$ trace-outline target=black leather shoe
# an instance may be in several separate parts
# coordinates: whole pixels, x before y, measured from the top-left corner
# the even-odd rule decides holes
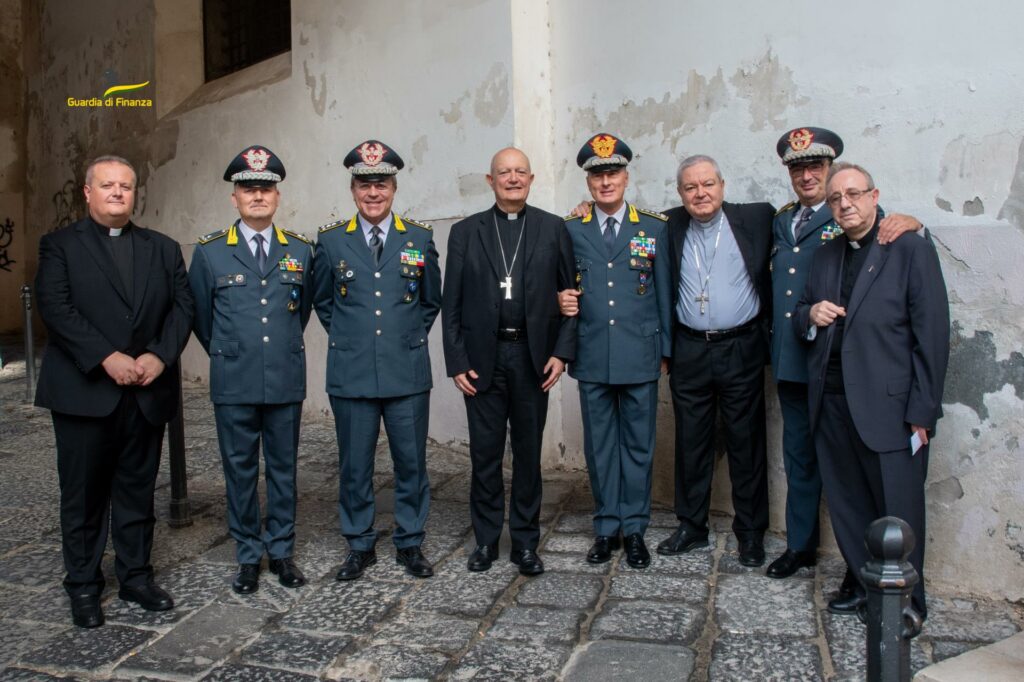
[[[542,561],[535,551],[530,549],[524,549],[522,550],[513,550],[510,555],[510,561],[519,567],[519,573],[526,576],[532,576],[544,573],[544,566]]]
[[[855,595],[858,590],[859,584],[853,572],[848,567],[843,577],[844,578],[838,591],[837,596],[843,598],[847,598]]]
[[[668,538],[659,543],[656,550],[659,554],[669,556],[681,555],[694,549],[708,546],[708,535],[706,531],[702,532],[697,532],[693,530],[688,526],[681,523],[674,533]]]
[[[739,561],[743,566],[752,567],[757,567],[763,565],[765,558],[765,553],[762,539],[750,539],[739,540]]]
[[[100,604],[100,597],[97,595],[81,595],[71,598],[71,607],[74,625],[83,628],[95,628],[104,625],[104,616]]]
[[[496,545],[479,545],[470,555],[467,562],[467,567],[470,572],[483,572],[490,569],[493,562],[498,556],[498,549]]]
[[[365,569],[370,566],[376,563],[376,557],[375,550],[372,549],[367,551],[352,550],[339,570],[336,575],[336,579],[340,581],[357,579],[362,576]]]
[[[256,563],[244,563],[239,565],[239,569],[234,578],[232,584],[233,591],[239,594],[251,594],[258,590],[259,584],[260,564]]]
[[[625,544],[626,560],[628,565],[633,568],[641,569],[646,568],[650,565],[651,557],[641,533],[635,533],[625,537]]]
[[[771,563],[766,571],[766,575],[771,578],[782,579],[792,576],[798,570],[803,567],[811,567],[816,565],[816,552],[808,551],[796,551],[787,549],[782,555]]]
[[[151,581],[139,586],[132,586],[122,585],[119,589],[119,598],[125,601],[136,603],[146,610],[151,611],[164,611],[172,609],[174,605],[172,597],[164,590]]]
[[[621,541],[620,536],[602,536],[600,535],[595,537],[594,541],[586,557],[587,562],[593,564],[599,564],[608,562],[611,558],[612,552],[617,551],[621,545]]]
[[[399,548],[396,552],[396,559],[397,563],[404,565],[408,573],[413,576],[419,578],[425,578],[433,576],[434,572],[431,564],[422,553],[419,546],[404,548]]]
[[[851,595],[845,596],[838,596],[827,603],[827,610],[831,613],[838,615],[857,615],[859,610],[866,605],[867,600],[865,595],[855,592]]]
[[[289,588],[297,588],[303,586],[306,582],[303,574],[290,557],[282,559],[271,559],[269,562],[269,568],[270,572],[277,575],[279,583],[283,586]]]

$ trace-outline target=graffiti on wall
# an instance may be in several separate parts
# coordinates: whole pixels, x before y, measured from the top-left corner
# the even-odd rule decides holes
[[[8,217],[0,226],[0,269],[9,272],[13,270],[9,267],[17,262],[10,258],[8,249],[13,241],[14,233],[14,222]]]
[[[55,192],[51,199],[54,207],[55,219],[50,231],[55,230],[70,224],[75,221],[74,212],[74,208],[75,190],[76,186],[74,180],[67,180],[59,191]]]

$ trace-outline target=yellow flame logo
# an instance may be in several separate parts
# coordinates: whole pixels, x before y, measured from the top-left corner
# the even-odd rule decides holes
[[[142,83],[129,85],[119,85],[110,87],[104,92],[103,97],[104,99],[115,93],[122,92],[126,92],[140,89],[150,84],[150,81],[146,81]]]

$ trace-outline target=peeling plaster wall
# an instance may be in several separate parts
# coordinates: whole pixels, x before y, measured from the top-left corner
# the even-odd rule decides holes
[[[19,290],[27,281],[27,254],[33,247],[28,236],[24,218],[25,142],[22,4],[22,0],[0,0],[0,15],[5,19],[0,24],[0,92],[6,93],[0,100],[0,333],[20,330],[23,325],[22,303]]]
[[[932,454],[929,482],[929,578],[933,583],[1016,600],[1024,598],[1024,468],[1020,446],[1024,372],[1021,270],[1015,261],[1024,250],[1024,97],[1017,30],[1024,8],[1003,0],[986,12],[935,11],[934,2],[863,3],[854,11],[795,0],[783,11],[735,2],[696,8],[668,0],[623,3],[606,0],[454,0],[373,4],[317,0],[293,4],[292,52],[186,93],[187,77],[174,82],[174,104],[147,110],[68,109],[66,96],[89,97],[115,72],[124,83],[166,72],[166,35],[195,36],[182,19],[165,26],[159,3],[26,3],[24,26],[28,155],[23,186],[36,235],[81,215],[81,166],[87,157],[114,150],[141,162],[137,220],[179,238],[189,258],[195,238],[235,218],[221,174],[228,160],[248,143],[264,143],[284,157],[288,171],[278,223],[313,237],[318,226],[354,212],[342,159],[355,142],[377,136],[399,149],[408,165],[399,178],[396,211],[433,223],[443,263],[451,223],[491,204],[484,176],[493,151],[515,141],[536,161],[535,204],[560,214],[586,196],[584,179],[573,159],[591,133],[604,129],[626,138],[635,152],[628,198],[644,207],[676,206],[673,172],[681,156],[709,152],[721,162],[731,201],[789,202],[792,189],[773,149],[782,131],[803,124],[830,126],[845,138],[847,159],[863,163],[875,174],[886,210],[913,213],[930,226],[940,249],[955,325],[944,418]],[[581,427],[576,385],[566,377],[553,394],[543,461],[548,468],[583,468]],[[434,376],[430,436],[459,444],[467,439],[463,402],[445,375],[438,327],[430,337]],[[774,386],[767,380],[772,528],[783,530],[785,482],[779,449],[781,428]],[[659,500],[671,502],[673,423],[667,385],[662,386],[654,489]],[[328,412],[323,387],[325,336],[314,320],[308,330],[309,412]],[[208,360],[193,342],[183,359],[187,376],[204,378]],[[712,505],[729,510],[727,475],[720,460]]]
[[[1024,126],[1019,117],[1024,98],[1017,26],[1024,13],[1019,5],[1003,1],[983,12],[935,11],[934,2],[861,3],[851,19],[848,7],[833,13],[817,2],[790,2],[784,12],[735,2],[694,9],[668,0],[629,3],[568,0],[551,4],[551,45],[554,140],[562,152],[555,172],[559,195],[569,207],[585,195],[584,178],[574,164],[575,152],[590,134],[602,130],[623,136],[635,152],[627,198],[653,209],[679,205],[673,177],[680,158],[693,153],[711,153],[723,166],[727,200],[787,202],[794,196],[774,149],[781,132],[798,125],[823,125],[841,133],[846,144],[844,158],[864,164],[875,176],[886,209],[914,214],[932,228],[942,259],[955,324],[944,417],[930,457],[928,577],[933,583],[1024,600],[1024,458],[1020,446],[1024,400],[1024,317],[1021,312],[1023,277],[1018,263],[1024,244]],[[781,460],[781,423],[774,386],[767,380],[772,528],[784,530],[785,477]],[[656,497],[671,503],[674,429],[667,386],[662,386],[655,476]],[[727,470],[720,453],[712,505],[717,509],[731,511]],[[566,387],[565,441],[569,451],[582,449],[581,435]],[[612,51],[604,37],[611,29],[623,45]],[[737,21],[737,12],[753,13],[749,21]],[[819,17],[813,22],[794,21],[793,17]]]

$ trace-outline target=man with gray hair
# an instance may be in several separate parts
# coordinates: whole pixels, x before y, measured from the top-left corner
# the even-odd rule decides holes
[[[708,544],[708,519],[715,448],[716,416],[721,413],[728,457],[735,515],[732,528],[738,539],[739,562],[746,566],[760,566],[764,560],[763,536],[768,524],[764,368],[768,358],[768,331],[772,302],[769,264],[774,207],[767,203],[732,204],[724,202],[725,182],[716,160],[703,154],[684,158],[677,173],[677,190],[684,205],[667,211],[674,319],[670,384],[676,421],[675,475],[675,510],[680,526],[656,548],[661,555],[677,555]]]

